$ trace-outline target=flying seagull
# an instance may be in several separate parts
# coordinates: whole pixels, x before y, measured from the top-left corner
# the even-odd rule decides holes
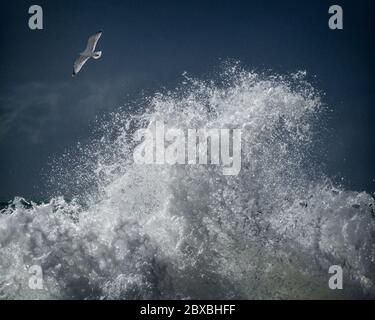
[[[94,59],[98,59],[101,57],[102,53],[101,51],[95,51],[96,45],[102,34],[102,31],[100,31],[89,37],[86,48],[80,55],[76,60],[74,63],[72,77],[73,77],[78,73],[89,58],[93,57]]]

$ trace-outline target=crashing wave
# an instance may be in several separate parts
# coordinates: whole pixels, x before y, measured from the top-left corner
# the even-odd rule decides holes
[[[319,93],[306,81],[304,71],[289,76],[265,75],[246,71],[232,65],[213,80],[201,81],[186,77],[181,87],[172,92],[160,93],[148,99],[148,106],[138,113],[120,112],[102,125],[103,137],[65,156],[68,162],[77,165],[74,169],[60,162],[50,179],[62,190],[76,192],[70,201],[58,196],[43,204],[27,203],[23,198],[16,198],[0,212],[0,297],[8,299],[166,299],[222,299],[365,298],[375,297],[375,231],[374,200],[369,194],[347,191],[334,185],[321,172],[315,156],[316,133],[324,110]],[[136,144],[133,138],[136,128],[150,126],[160,119],[170,128],[238,128],[242,130],[242,164],[240,174],[226,177],[220,168],[212,165],[138,165],[133,162],[132,153]],[[344,278],[344,290],[329,290],[328,285],[330,265],[342,265]],[[29,267],[38,264],[43,272],[43,290],[32,290],[29,286]]]

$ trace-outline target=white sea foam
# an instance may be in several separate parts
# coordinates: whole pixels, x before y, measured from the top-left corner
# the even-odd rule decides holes
[[[2,298],[99,298],[103,299],[170,298],[309,298],[374,297],[375,265],[375,220],[370,205],[374,200],[369,194],[346,191],[334,186],[321,172],[315,160],[315,132],[320,129],[319,120],[324,114],[319,93],[305,81],[303,71],[290,76],[264,75],[245,71],[236,66],[230,66],[213,80],[199,81],[187,77],[181,87],[174,91],[156,95],[148,99],[148,106],[138,113],[120,112],[101,125],[105,133],[102,138],[65,156],[70,166],[60,162],[51,177],[57,187],[75,196],[68,202],[62,197],[55,197],[46,203],[26,208],[19,197],[0,215],[0,294]],[[132,135],[137,128],[150,126],[159,119],[172,128],[240,128],[242,132],[242,166],[238,176],[224,176],[218,166],[186,165],[137,165],[132,162],[135,144]],[[344,291],[333,291],[328,288],[329,265],[342,265],[344,272]],[[31,290],[28,286],[30,265],[41,265],[43,272],[43,290]]]

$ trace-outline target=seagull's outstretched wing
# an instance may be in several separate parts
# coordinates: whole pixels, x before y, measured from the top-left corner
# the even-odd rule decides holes
[[[91,56],[88,56],[80,55],[76,60],[74,63],[72,76],[75,76],[81,69],[86,62],[90,57]]]
[[[97,43],[100,38],[102,34],[102,31],[100,31],[95,34],[89,37],[85,51],[86,52],[93,52],[95,50]]]

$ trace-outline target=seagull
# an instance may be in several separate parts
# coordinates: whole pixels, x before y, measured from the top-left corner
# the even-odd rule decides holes
[[[74,63],[72,77],[74,77],[80,71],[83,66],[88,60],[90,58],[98,59],[102,56],[102,51],[95,51],[96,45],[102,34],[102,31],[100,31],[89,37],[86,48],[75,61]]]

